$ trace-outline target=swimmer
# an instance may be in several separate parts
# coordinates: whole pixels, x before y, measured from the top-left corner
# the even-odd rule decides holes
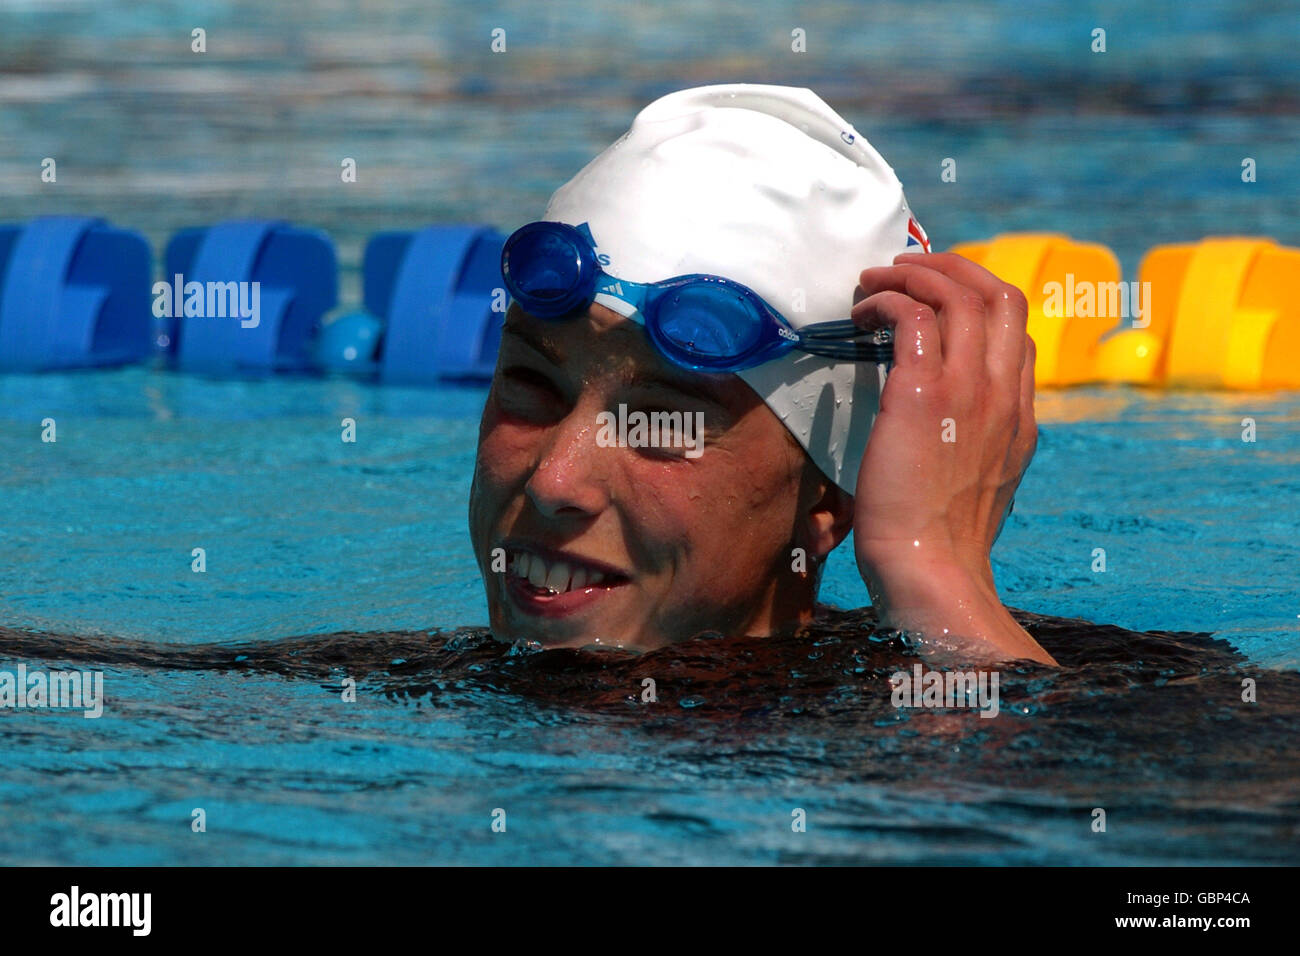
[[[502,275],[512,296],[479,435],[468,519],[495,636],[561,648],[598,644],[649,650],[708,632],[759,637],[788,631],[812,621],[825,559],[853,531],[857,565],[882,626],[905,631],[924,650],[969,659],[1056,662],[1011,616],[996,593],[989,554],[1035,449],[1034,344],[1026,334],[1027,302],[1018,290],[962,256],[931,252],[893,171],[863,137],[810,90],[766,85],[721,85],[678,91],[645,107],[626,133],[553,195],[542,217],[507,239]],[[880,330],[893,334],[892,368],[881,371]]]

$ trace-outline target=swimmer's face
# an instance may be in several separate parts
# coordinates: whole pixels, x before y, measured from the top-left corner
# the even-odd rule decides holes
[[[765,633],[808,617],[816,590],[809,574],[792,569],[792,548],[830,551],[809,527],[829,486],[768,407],[735,375],[688,372],[659,357],[640,326],[599,305],[568,321],[549,323],[528,316],[513,304],[505,324],[495,377],[483,412],[469,513],[471,537],[485,582],[492,630],[502,640],[535,639],[548,646],[609,645],[648,649],[714,629],[728,635]],[[692,428],[677,435],[679,447],[605,447],[600,441],[603,412],[617,418],[622,404],[628,413],[679,412]]]

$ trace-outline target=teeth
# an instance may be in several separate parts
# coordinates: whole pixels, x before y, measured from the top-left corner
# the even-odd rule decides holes
[[[559,592],[567,590],[571,575],[571,570],[567,562],[559,561],[551,566],[546,576],[546,588]]]
[[[546,589],[558,593],[604,584],[608,577],[604,574],[585,567],[574,567],[562,560],[549,564],[540,556],[526,552],[517,552],[511,556],[510,571],[516,577],[527,580],[533,587]]]

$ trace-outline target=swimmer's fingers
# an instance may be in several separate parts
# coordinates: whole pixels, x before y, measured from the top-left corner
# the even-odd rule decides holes
[[[1028,310],[1028,303],[1020,290],[973,261],[955,253],[901,254],[895,260],[901,263],[915,264],[936,270],[980,294],[985,301],[987,310],[987,359],[989,371],[995,380],[1003,382],[1008,389],[1018,384],[1025,357],[1025,344]]]
[[[859,278],[859,285],[868,296],[887,290],[901,292],[930,307],[938,317],[945,366],[962,370],[969,378],[973,372],[982,376],[986,368],[985,349],[987,306],[981,294],[937,270],[912,262],[905,262],[895,265],[864,269]]]
[[[851,317],[859,327],[869,330],[891,328],[894,334],[894,371],[905,370],[926,380],[933,380],[943,373],[943,355],[938,320],[933,309],[903,293],[894,290],[874,293],[858,301],[851,311]]]
[[[1031,337],[1027,335],[1024,338],[1024,353],[1020,376],[1020,403],[1018,428],[1016,442],[1023,456],[1022,468],[1026,468],[1036,449],[1037,441],[1037,429],[1034,405],[1035,391],[1035,376],[1036,346]]]

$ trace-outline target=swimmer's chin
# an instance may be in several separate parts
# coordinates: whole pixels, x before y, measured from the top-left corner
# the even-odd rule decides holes
[[[496,640],[534,650],[579,649],[595,648],[605,650],[611,649],[641,652],[652,648],[639,636],[627,637],[600,626],[600,621],[587,614],[558,617],[546,617],[525,613],[509,602],[493,603],[489,609],[489,631]]]
[[[672,635],[648,635],[642,632],[630,637],[611,636],[607,633],[596,634],[591,631],[562,636],[546,635],[536,628],[503,625],[491,628],[490,633],[495,639],[530,651],[568,649],[589,652],[620,652],[641,655],[697,641],[715,641],[735,638],[784,638],[798,635],[805,630],[806,624],[795,621],[770,629],[742,629],[730,634],[714,629],[708,629],[688,634]]]
[[[500,642],[510,644],[528,652],[565,649],[595,653],[610,652],[630,653],[640,655],[663,646],[663,643],[647,645],[640,642],[606,637],[585,635],[561,638],[550,638],[508,627],[490,629],[491,636]]]

